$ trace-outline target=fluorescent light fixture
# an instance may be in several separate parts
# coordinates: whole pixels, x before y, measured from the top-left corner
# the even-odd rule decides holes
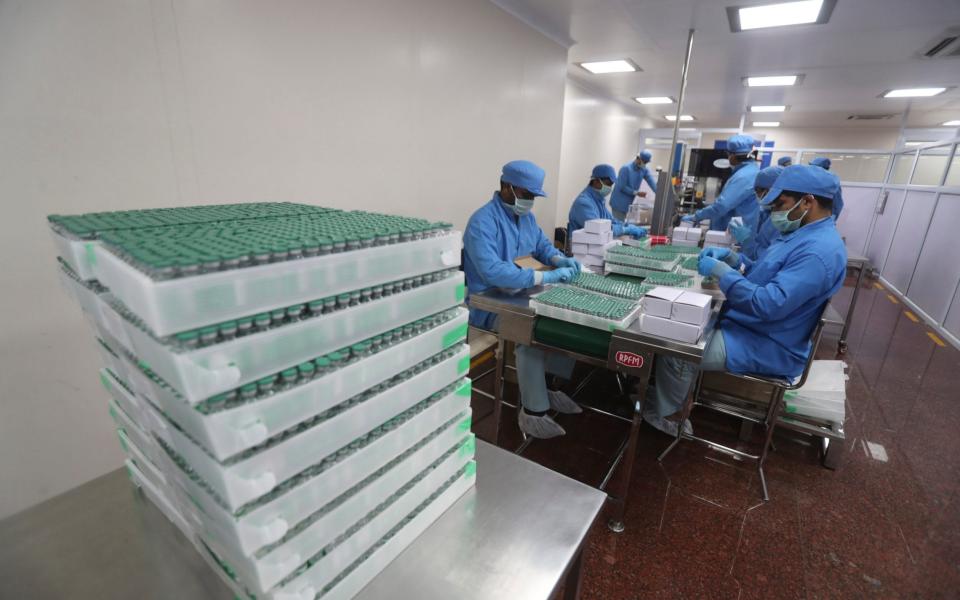
[[[728,7],[727,12],[731,30],[735,32],[766,28],[811,24],[822,24],[828,22],[836,0],[801,0],[746,7]]]
[[[915,147],[923,145],[929,142],[921,141],[906,141],[904,144],[905,147]]]
[[[883,98],[898,98],[921,97],[928,97],[935,96],[947,90],[947,87],[930,87],[928,88],[917,88],[897,89],[889,90],[883,94]]]
[[[943,123],[942,122],[942,126],[951,127],[960,127],[960,120],[950,120],[952,121],[947,121]]]
[[[753,105],[749,107],[751,112],[757,113],[774,112],[784,112],[788,108],[784,105]]]
[[[749,87],[794,86],[801,80],[801,75],[779,75],[777,76],[752,76],[744,78],[745,84]]]
[[[665,104],[671,104],[675,101],[670,97],[635,97],[634,100],[639,103],[644,105]]]
[[[689,115],[680,115],[680,121],[691,121],[695,120],[693,116]],[[665,119],[672,122],[677,120],[676,115],[665,115]]]
[[[578,63],[580,67],[593,74],[623,73],[640,71],[639,67],[629,59],[616,59],[618,60],[588,62]]]
[[[777,121],[756,121],[752,123],[754,127],[779,127],[781,122]]]

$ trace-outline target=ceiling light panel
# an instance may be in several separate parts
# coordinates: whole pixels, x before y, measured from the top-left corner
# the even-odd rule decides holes
[[[778,121],[756,121],[752,123],[754,127],[764,128],[779,127],[781,123]]]
[[[935,96],[945,91],[948,88],[942,87],[928,87],[926,88],[917,88],[895,89],[887,91],[883,95],[884,98],[899,98],[922,97],[928,97]]]
[[[628,59],[619,59],[615,60],[577,63],[584,69],[593,74],[600,74],[623,73],[640,71],[638,66]]]
[[[943,125],[941,126],[954,127],[960,126],[960,120],[950,120],[952,121],[947,121],[941,124]]]
[[[675,101],[670,97],[637,97],[633,99],[638,103],[646,105],[665,104],[671,104]]]
[[[680,121],[692,121],[696,119],[693,116],[689,115],[680,115]],[[677,120],[676,115],[665,115],[665,119],[672,122]]]
[[[801,75],[778,75],[776,76],[751,76],[744,78],[744,83],[749,87],[792,86],[798,84],[801,78]]]
[[[777,112],[784,112],[788,107],[784,105],[751,105],[750,108],[750,112],[758,113]]]

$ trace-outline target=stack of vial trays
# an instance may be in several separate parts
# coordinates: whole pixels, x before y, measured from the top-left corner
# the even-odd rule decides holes
[[[445,224],[297,205],[263,204],[116,213],[50,218],[58,248],[83,250],[59,259],[62,284],[81,306],[96,334],[95,346],[106,364],[100,373],[132,480],[188,537],[240,598],[347,598],[354,595],[475,482],[474,439],[471,433],[469,358],[463,276],[458,270],[460,235]],[[74,268],[79,255],[84,274]]]

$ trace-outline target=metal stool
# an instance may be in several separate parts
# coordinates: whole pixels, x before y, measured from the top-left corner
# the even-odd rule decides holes
[[[703,372],[699,372],[694,390],[693,400],[685,403],[680,423],[684,422],[689,416],[695,403],[750,422],[762,423],[765,428],[764,440],[759,454],[750,454],[707,439],[683,433],[682,427],[678,427],[678,435],[657,459],[662,462],[669,452],[684,438],[700,442],[715,450],[740,458],[757,461],[764,501],[769,501],[769,496],[763,468],[771,446],[773,434],[782,409],[784,396],[787,391],[797,389],[803,386],[808,376],[822,333],[825,322],[822,309],[821,314],[810,338],[810,350],[804,370],[799,380],[795,383],[779,378],[756,375],[743,375],[727,373],[727,375],[746,381],[768,385],[772,387],[771,400],[762,420],[753,416],[748,413],[730,409],[720,409],[716,407],[699,403]]]

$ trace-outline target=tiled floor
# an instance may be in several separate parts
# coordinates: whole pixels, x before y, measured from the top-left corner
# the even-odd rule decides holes
[[[661,465],[655,458],[670,440],[644,424],[630,494],[625,533],[609,533],[602,516],[588,542],[582,598],[589,600],[615,600],[639,598],[960,598],[960,360],[960,352],[948,345],[940,346],[927,334],[928,328],[868,278],[861,292],[849,337],[846,442],[842,466],[835,472],[820,467],[817,447],[785,434],[778,437],[766,470],[772,501],[762,502],[755,470],[693,442],[683,442]],[[569,433],[562,439],[532,443],[523,456],[592,485],[598,485],[627,428],[624,424],[607,417],[589,413],[558,419]],[[735,421],[702,411],[694,413],[694,427],[712,436],[735,435]],[[616,394],[611,376],[602,373],[584,390],[582,398],[609,405]],[[513,411],[506,409],[500,445],[515,449],[520,442]],[[476,431],[481,438],[490,434],[489,401],[475,398]],[[836,337],[825,337],[819,358],[835,358]],[[845,311],[852,289],[852,278],[834,303]],[[508,396],[516,397],[515,387],[508,385]]]

